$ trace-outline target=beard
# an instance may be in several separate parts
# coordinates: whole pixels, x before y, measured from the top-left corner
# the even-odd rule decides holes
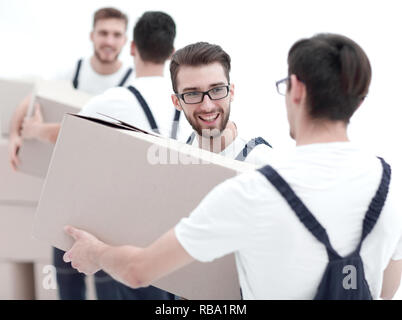
[[[120,54],[120,52],[116,53],[116,55],[111,59],[103,59],[99,51],[100,50],[94,49],[94,54],[97,59],[103,64],[112,64],[116,62],[117,61]]]
[[[231,106],[229,102],[229,107],[227,112],[225,113],[223,109],[221,108],[217,108],[211,111],[211,113],[219,113],[219,117],[223,117],[218,127],[214,128],[202,128],[200,124],[197,120],[199,115],[203,113],[194,113],[194,118],[192,119],[184,112],[185,117],[192,127],[197,133],[201,137],[213,139],[219,137],[226,128],[227,124],[229,120]]]

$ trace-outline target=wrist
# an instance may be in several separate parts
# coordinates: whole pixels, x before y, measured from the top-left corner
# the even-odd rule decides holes
[[[21,138],[20,134],[18,133],[20,132],[10,132],[9,137],[10,140],[16,140]]]
[[[103,262],[108,250],[110,247],[110,246],[102,242],[99,242],[96,247],[93,258],[95,263],[100,269],[104,269],[104,264]]]

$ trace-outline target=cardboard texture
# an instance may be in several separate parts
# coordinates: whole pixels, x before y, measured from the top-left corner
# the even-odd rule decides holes
[[[35,101],[40,104],[44,122],[53,123],[61,123],[65,113],[77,113],[90,100],[91,95],[78,91],[73,89],[69,83],[61,82],[41,82],[38,87]],[[24,173],[43,178],[46,176],[47,171],[53,151],[54,145],[49,142],[43,142],[35,139],[33,140],[24,140],[19,153],[21,163],[19,170]]]
[[[63,227],[68,224],[89,231],[102,240],[113,245],[133,244],[139,246],[147,246],[178,223],[182,217],[188,216],[210,190],[219,183],[234,176],[239,172],[255,169],[254,165],[236,161],[174,141],[140,133],[116,129],[78,117],[67,115],[64,119],[37,210],[33,236],[63,250],[70,249],[74,241],[63,232]],[[234,255],[229,255],[210,263],[202,263],[196,262],[154,283],[154,285],[188,299],[240,299],[240,293]],[[161,157],[168,151],[173,160],[180,159],[179,164],[151,164],[148,156],[155,153],[153,148],[158,149]],[[210,164],[190,164],[194,162],[202,163],[208,160]]]
[[[43,183],[43,179],[23,174],[19,172],[14,172],[12,169],[8,159],[8,140],[4,139],[0,139],[0,206],[3,205],[29,207],[36,207],[38,202]]]
[[[33,274],[33,265],[29,263],[26,264],[20,263],[0,262],[0,300],[31,300],[35,299],[34,277]]]
[[[21,102],[25,97],[32,93],[36,84],[32,81],[10,80],[0,79],[0,130],[2,136],[8,136],[10,123],[13,113],[15,109]]]
[[[32,237],[32,224],[33,226],[36,207],[11,206],[0,205],[0,243],[3,243],[0,247],[0,259],[4,261],[22,262],[43,261],[48,261],[51,256],[51,246]]]

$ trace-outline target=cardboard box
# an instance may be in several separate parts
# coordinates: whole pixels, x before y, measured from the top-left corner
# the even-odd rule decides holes
[[[47,261],[51,258],[51,246],[32,237],[32,225],[33,225],[36,207],[9,205],[0,205],[0,243],[2,244],[0,247],[0,260],[18,262]]]
[[[15,109],[21,102],[24,98],[33,92],[35,85],[34,81],[26,81],[6,79],[0,79],[0,131],[2,136],[8,136],[10,124],[11,119]]]
[[[30,263],[18,263],[4,262],[0,261],[0,300],[31,300],[35,299],[34,277],[33,272],[33,265]]]
[[[30,207],[36,207],[38,202],[43,183],[43,179],[23,174],[19,172],[14,172],[11,167],[8,157],[8,140],[4,139],[0,139],[0,205]]]
[[[65,113],[77,113],[89,101],[92,96],[86,93],[74,89],[69,82],[41,81],[37,86],[37,91],[35,101],[40,104],[44,122],[53,123],[61,123]],[[31,140],[24,140],[21,148],[19,152],[21,163],[19,170],[23,173],[43,178],[46,176],[47,171],[53,151],[54,145],[49,142],[44,142],[35,139]]]
[[[64,250],[70,249],[74,241],[63,232],[63,227],[68,224],[88,231],[107,243],[114,245],[132,244],[139,246],[147,246],[177,224],[181,218],[187,216],[213,187],[240,172],[255,169],[254,165],[233,160],[175,141],[141,133],[114,128],[76,116],[66,115],[52,159],[39,203],[34,226],[34,236]],[[152,284],[188,299],[240,299],[239,285],[234,255],[229,255],[210,263],[202,263],[196,262]],[[168,159],[168,164],[154,164],[159,159],[161,163]]]

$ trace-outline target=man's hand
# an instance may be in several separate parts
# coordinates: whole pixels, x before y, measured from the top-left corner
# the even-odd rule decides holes
[[[37,102],[35,105],[35,111],[33,116],[29,118],[25,118],[22,124],[21,131],[21,137],[24,139],[42,139],[43,119],[43,118],[42,114],[40,110],[40,106]]]
[[[65,254],[63,258],[65,262],[71,262],[73,267],[78,270],[78,271],[87,275],[91,275],[95,273],[101,269],[99,262],[99,258],[102,253],[108,246],[89,233],[78,229],[68,226],[63,230],[75,240],[73,247],[67,252]]]
[[[8,148],[9,160],[12,167],[14,171],[17,171],[20,164],[20,161],[18,157],[18,152],[22,144],[22,140],[20,136],[18,135],[12,135],[14,136],[10,136]]]

